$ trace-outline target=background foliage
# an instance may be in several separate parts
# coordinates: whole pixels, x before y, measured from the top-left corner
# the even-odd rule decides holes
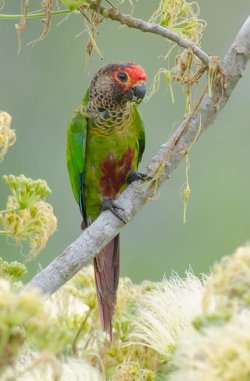
[[[66,124],[72,112],[78,105],[93,75],[100,66],[118,60],[139,62],[147,70],[150,85],[156,72],[165,63],[158,57],[168,49],[168,44],[164,39],[124,28],[109,20],[99,27],[98,45],[105,59],[95,55],[90,61],[86,58],[85,47],[87,36],[74,37],[82,30],[82,19],[72,14],[67,22],[57,27],[61,17],[54,17],[49,37],[33,48],[25,44],[36,38],[43,27],[38,20],[30,20],[23,34],[21,53],[17,56],[18,43],[13,20],[2,20],[0,24],[0,44],[1,50],[0,73],[0,107],[12,115],[14,128],[17,134],[17,142],[10,150],[1,166],[1,174],[24,174],[35,179],[39,177],[46,179],[53,192],[50,201],[58,218],[58,231],[51,239],[43,254],[35,261],[28,263],[29,277],[38,270],[39,262],[43,267],[80,233],[80,214],[73,198],[68,180],[65,159]],[[122,274],[130,277],[135,281],[146,279],[157,280],[173,269],[181,272],[191,264],[196,273],[209,271],[210,266],[218,256],[234,251],[235,247],[249,239],[249,220],[250,206],[248,200],[250,182],[249,175],[249,117],[247,92],[249,88],[250,68],[237,87],[222,115],[190,153],[190,175],[191,196],[188,206],[187,223],[183,225],[183,208],[180,193],[185,180],[184,164],[177,169],[171,179],[162,189],[158,200],[145,208],[135,220],[127,226],[122,235]],[[222,57],[249,12],[249,0],[241,0],[239,7],[233,0],[210,1],[200,0],[201,17],[209,23],[204,33],[202,47],[208,52]],[[160,144],[166,140],[183,116],[184,107],[181,87],[174,86],[176,101],[173,105],[169,93],[163,84],[159,92],[141,107],[147,131],[147,145],[141,169],[145,166]],[[135,6],[134,15],[148,20],[159,1],[140,1]],[[13,260],[18,258],[16,245],[6,246],[5,238],[1,238],[0,245],[1,256]],[[18,13],[20,9],[15,2],[6,2],[5,13]],[[2,182],[0,189],[0,201],[6,200],[7,190]],[[125,12],[131,12],[130,6],[125,4],[120,8]]]

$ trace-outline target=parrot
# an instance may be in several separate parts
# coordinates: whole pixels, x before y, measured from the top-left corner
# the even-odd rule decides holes
[[[133,181],[147,179],[147,175],[137,171],[140,162],[145,148],[145,134],[143,122],[137,107],[144,97],[146,92],[146,72],[139,64],[129,63],[112,63],[100,68],[93,78],[87,91],[84,96],[80,106],[74,113],[67,126],[67,144],[66,153],[68,173],[74,197],[79,206],[83,221],[81,227],[85,229],[105,210],[110,210],[117,218],[126,223],[121,214],[121,209],[115,201],[121,192]],[[94,272],[99,312],[102,328],[109,336],[112,342],[112,322],[116,300],[116,296],[119,280],[120,256],[119,233],[94,259]]]

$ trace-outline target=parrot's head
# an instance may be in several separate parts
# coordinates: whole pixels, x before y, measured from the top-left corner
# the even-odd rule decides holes
[[[114,64],[110,64],[103,67],[97,72],[92,81],[89,90],[89,94],[90,100],[97,102],[101,106],[98,108],[102,108],[109,110],[113,110],[119,105],[124,105],[129,102],[140,103],[144,97],[146,92],[146,74],[144,70],[141,66],[134,63],[118,63]]]

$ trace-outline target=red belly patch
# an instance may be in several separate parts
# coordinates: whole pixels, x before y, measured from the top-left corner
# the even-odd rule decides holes
[[[111,198],[116,196],[119,192],[122,186],[125,182],[127,176],[131,168],[132,161],[134,156],[134,151],[129,147],[124,154],[120,160],[117,160],[112,152],[108,154],[108,156],[101,162],[100,166],[102,171],[104,175],[100,178],[100,187],[102,195]]]

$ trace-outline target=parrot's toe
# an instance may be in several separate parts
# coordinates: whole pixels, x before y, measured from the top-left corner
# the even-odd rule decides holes
[[[124,209],[118,205],[112,200],[107,198],[103,198],[103,204],[101,208],[101,211],[105,211],[108,210],[120,220],[125,224],[126,224],[126,222],[123,218],[118,211],[119,210],[125,211],[124,210]]]
[[[150,180],[153,178],[151,177],[146,174],[139,172],[132,171],[128,174],[127,179],[127,183],[130,184],[135,181],[140,180],[144,181],[149,180]]]

